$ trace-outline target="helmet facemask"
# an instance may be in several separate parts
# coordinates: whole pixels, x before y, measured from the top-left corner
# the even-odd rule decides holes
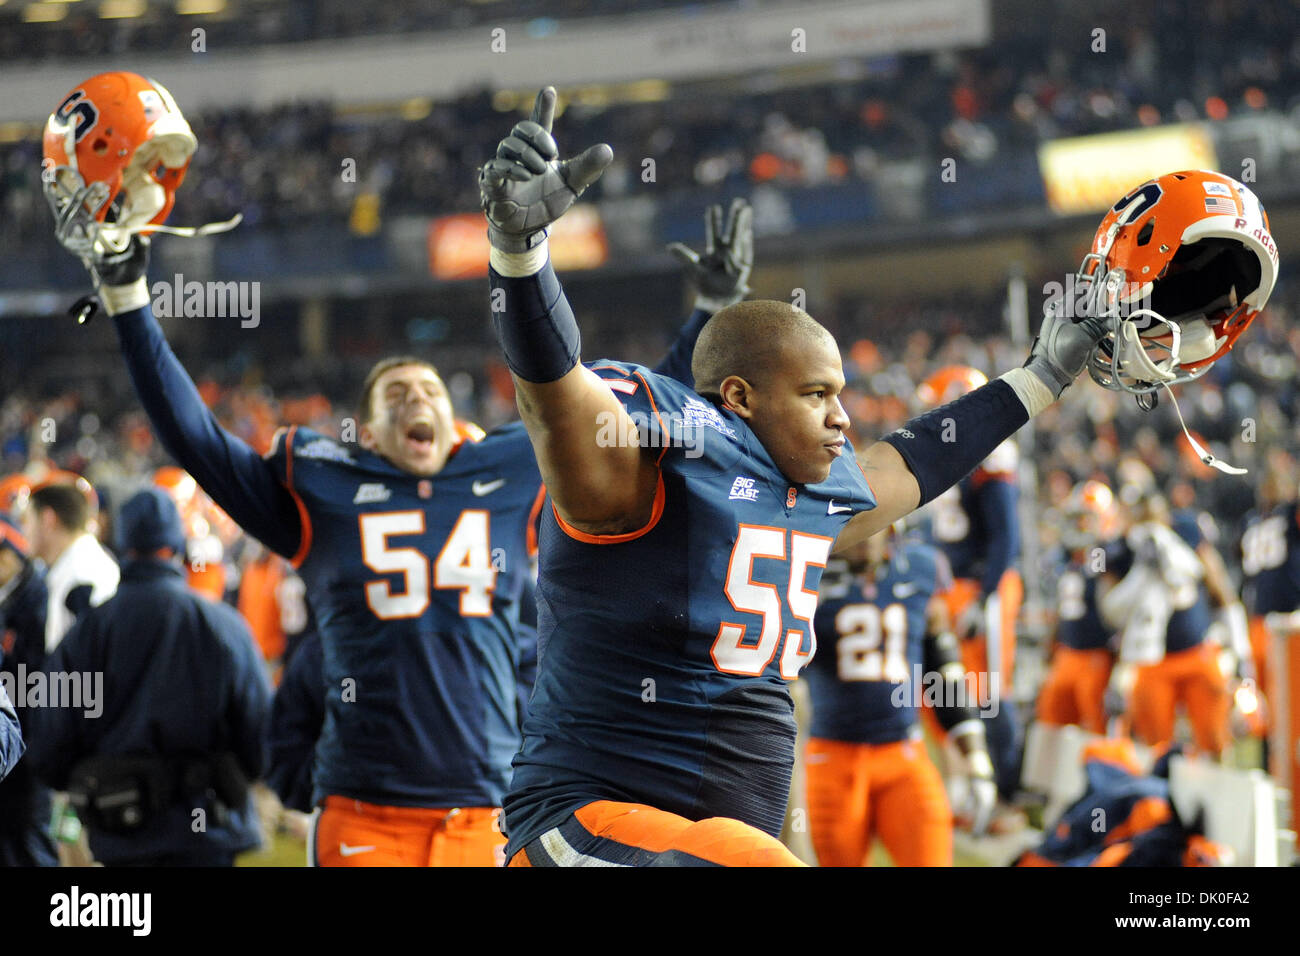
[[[1086,288],[1088,308],[1109,321],[1112,330],[1095,346],[1087,365],[1091,376],[1101,386],[1141,396],[1166,386],[1194,381],[1206,372],[1221,344],[1213,333],[1216,321],[1233,328],[1249,318],[1243,300],[1260,286],[1259,260],[1239,242],[1222,238],[1209,238],[1180,247],[1156,281],[1140,284],[1130,283],[1122,269],[1110,269],[1098,284],[1082,270],[1100,268],[1101,256],[1088,255],[1077,278]]]

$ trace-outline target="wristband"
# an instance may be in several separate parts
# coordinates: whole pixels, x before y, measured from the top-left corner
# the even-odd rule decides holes
[[[557,277],[548,259],[537,272],[517,277],[505,276],[490,268],[492,319],[509,369],[522,380],[539,384],[558,380],[577,365],[580,353],[580,334],[571,308],[564,295]],[[523,254],[509,254],[516,258],[530,254]]]

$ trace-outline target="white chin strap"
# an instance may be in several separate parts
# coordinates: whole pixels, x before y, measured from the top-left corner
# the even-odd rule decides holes
[[[1169,386],[1165,383],[1164,387],[1170,398],[1186,439],[1203,464],[1229,475],[1242,475],[1247,474],[1249,470],[1232,466],[1209,453],[1192,435],[1186,425],[1178,405],[1177,400]]]

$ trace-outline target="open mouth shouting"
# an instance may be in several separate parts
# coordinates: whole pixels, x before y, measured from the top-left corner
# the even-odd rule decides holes
[[[420,418],[408,423],[405,433],[405,438],[407,450],[420,457],[426,456],[433,451],[435,433],[430,419]]]

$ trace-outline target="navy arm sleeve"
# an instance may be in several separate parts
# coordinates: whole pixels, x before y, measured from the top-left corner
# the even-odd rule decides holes
[[[699,309],[695,309],[682,327],[667,354],[652,371],[672,378],[693,389],[694,382],[692,368],[693,351],[701,331],[713,313]]]
[[[123,353],[136,391],[163,446],[221,508],[249,533],[275,552],[290,558],[298,551],[301,533],[300,517],[290,494],[277,480],[272,467],[249,445],[224,430],[203,402],[196,387],[172,351],[148,305],[114,317]]]
[[[24,745],[16,712],[4,688],[4,684],[0,682],[0,780],[7,776],[17,763],[24,751]]]
[[[1011,565],[1018,553],[1019,524],[1017,512],[1017,490],[1015,485],[1008,481],[991,479],[979,490],[979,505],[987,535],[987,547],[981,586],[982,595],[986,596],[996,591],[1003,574]]]

